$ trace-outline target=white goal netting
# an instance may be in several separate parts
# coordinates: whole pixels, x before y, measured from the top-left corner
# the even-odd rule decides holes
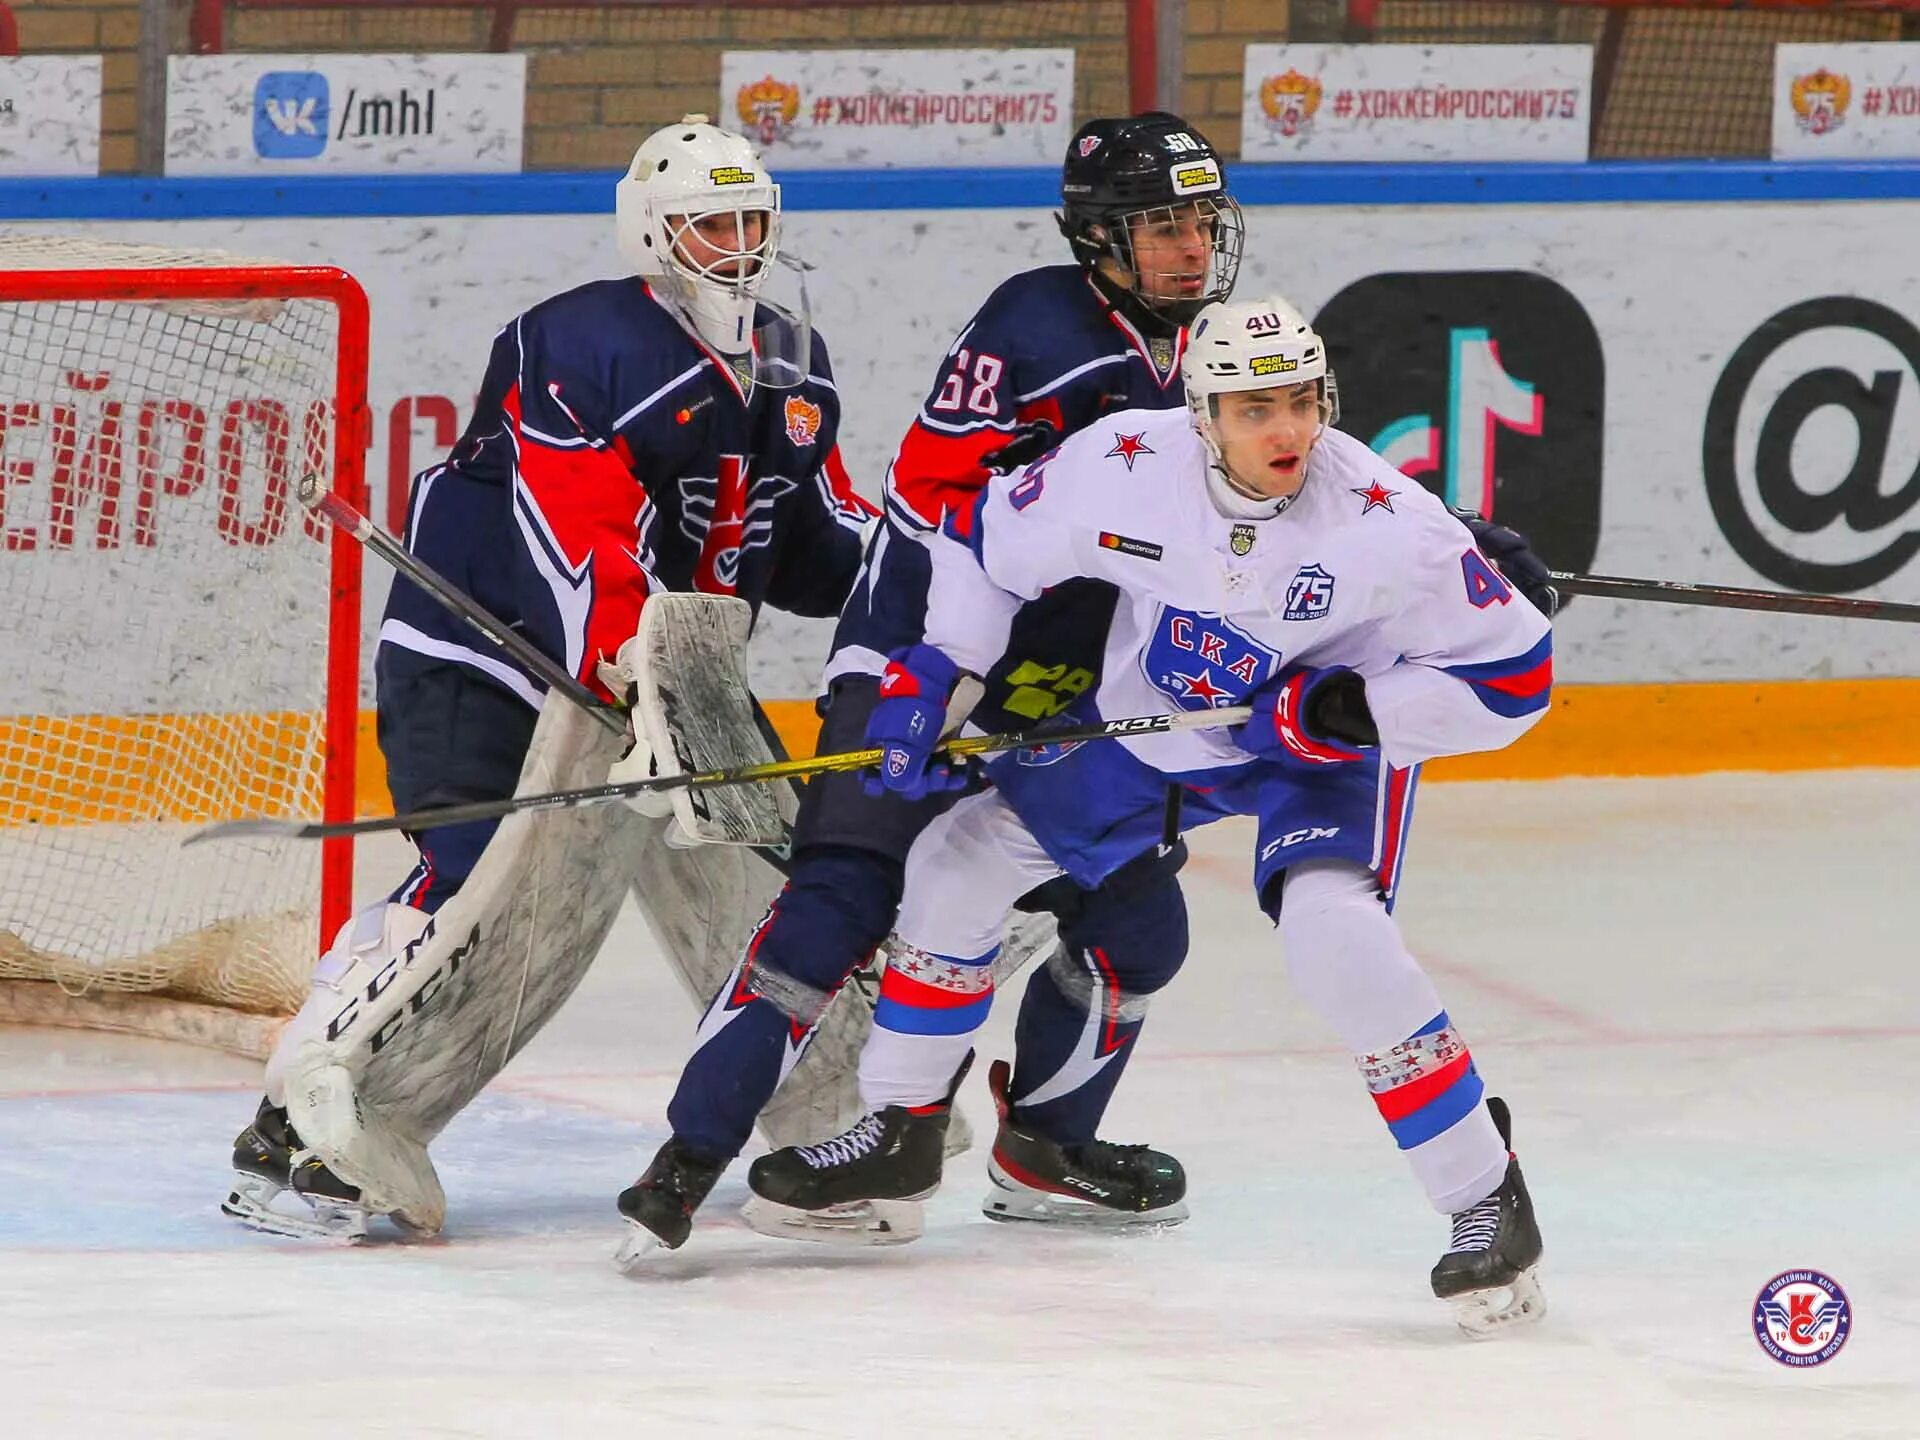
[[[301,298],[294,268],[222,255],[80,241],[0,237],[0,747],[0,980],[51,981],[67,992],[153,991],[266,1014],[289,1014],[303,998],[321,927],[322,853],[318,845],[246,840],[181,851],[182,836],[211,820],[255,816],[317,818],[324,805],[330,614],[359,596],[338,594],[325,527],[301,508],[294,491],[307,471],[333,484],[341,366],[341,309],[328,298]]]

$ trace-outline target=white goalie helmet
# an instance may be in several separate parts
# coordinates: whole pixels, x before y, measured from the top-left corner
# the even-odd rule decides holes
[[[742,136],[717,128],[703,115],[690,115],[649,135],[639,147],[625,177],[616,186],[616,231],[621,256],[683,314],[704,341],[727,356],[743,356],[753,347],[757,297],[779,250],[780,190],[767,173],[750,143]],[[733,217],[731,248],[708,233],[702,248],[706,263],[695,262],[687,242],[697,222],[716,216]],[[757,212],[765,222],[758,245],[745,246],[748,216]]]
[[[1271,294],[1263,298],[1215,302],[1202,309],[1192,322],[1182,363],[1182,378],[1192,423],[1218,464],[1222,456],[1215,431],[1215,397],[1225,393],[1251,391],[1319,382],[1323,427],[1338,421],[1338,391],[1328,363],[1325,344],[1302,314],[1286,299]]]

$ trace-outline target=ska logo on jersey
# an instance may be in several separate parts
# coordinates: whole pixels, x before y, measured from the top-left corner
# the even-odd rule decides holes
[[[1220,617],[1162,606],[1152,639],[1140,658],[1146,679],[1185,710],[1204,710],[1242,703],[1253,689],[1279,669],[1281,654]]]
[[[1144,432],[1129,435],[1116,432],[1113,447],[1103,458],[1123,458],[1129,473],[1133,470],[1136,458],[1143,454],[1156,454],[1144,441]]]
[[[1301,566],[1288,585],[1283,619],[1289,621],[1306,621],[1324,617],[1329,611],[1334,591],[1335,577],[1316,563]]]

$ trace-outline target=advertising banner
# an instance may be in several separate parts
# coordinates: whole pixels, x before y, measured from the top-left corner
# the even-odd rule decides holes
[[[1376,446],[1416,483],[1525,531],[1553,568],[1721,584],[1828,591],[1920,602],[1920,283],[1908,238],[1920,228],[1920,202],[1251,208],[1240,294],[1284,294],[1321,326],[1341,386],[1342,428]],[[400,529],[409,476],[441,460],[467,423],[493,335],[520,311],[570,286],[623,273],[608,216],[509,215],[460,218],[49,223],[46,228],[340,264],[362,279],[372,299],[373,513]],[[1067,258],[1045,209],[790,213],[783,244],[809,262],[814,316],[845,404],[839,444],[855,482],[870,498],[954,340],[993,290],[1012,273]],[[1916,674],[1910,627],[1580,598],[1556,620],[1556,674],[1563,681],[1758,680]],[[756,630],[756,684],[774,698],[812,694],[832,625],[767,611]],[[370,630],[385,596],[383,566],[368,566]],[[1850,236],[1844,277],[1833,270],[1834,235]]]
[[[0,176],[89,176],[98,174],[101,126],[102,61],[99,56],[0,57]]]
[[[776,175],[781,168],[1057,165],[1073,132],[1074,52],[1070,49],[1015,50],[729,51],[722,58],[720,123],[750,136]]]
[[[518,171],[522,162],[526,57],[522,54],[373,55],[338,54],[272,55],[170,56],[165,167],[168,175]]]
[[[1778,44],[1775,48],[1772,154],[1774,159],[1896,159],[1920,156],[1920,42]]]
[[[1251,161],[1584,161],[1589,153],[1592,53],[1590,47],[1570,45],[1283,45],[1247,45],[1243,78],[1242,159]]]

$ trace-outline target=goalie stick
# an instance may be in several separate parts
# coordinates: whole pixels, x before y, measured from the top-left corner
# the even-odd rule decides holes
[[[492,818],[526,810],[568,809],[622,800],[631,795],[680,787],[707,788],[877,767],[886,753],[879,747],[737,767],[465,804],[389,817],[328,824],[260,819],[225,821],[201,829],[183,841],[184,846],[217,839],[267,835],[303,840],[437,826]],[[1235,725],[1249,720],[1254,712],[1248,705],[1200,711],[1137,716],[1065,728],[956,738],[937,747],[936,754],[955,759],[998,752]]]
[[[446,609],[623,742],[631,739],[627,707],[602,701],[585,684],[446,577],[407,550],[404,545],[340,495],[324,488],[316,474],[308,471],[297,484],[296,495],[302,505],[387,562],[394,570],[415,583]],[[785,754],[780,736],[757,699],[748,694],[753,723],[775,756]],[[783,874],[787,872],[789,860],[786,843],[754,846]]]
[[[623,711],[600,701],[587,686],[409,550],[341,496],[324,488],[316,474],[310,471],[301,477],[296,493],[302,505],[372,551],[553,690],[565,696],[611,732],[626,738],[628,733]]]

